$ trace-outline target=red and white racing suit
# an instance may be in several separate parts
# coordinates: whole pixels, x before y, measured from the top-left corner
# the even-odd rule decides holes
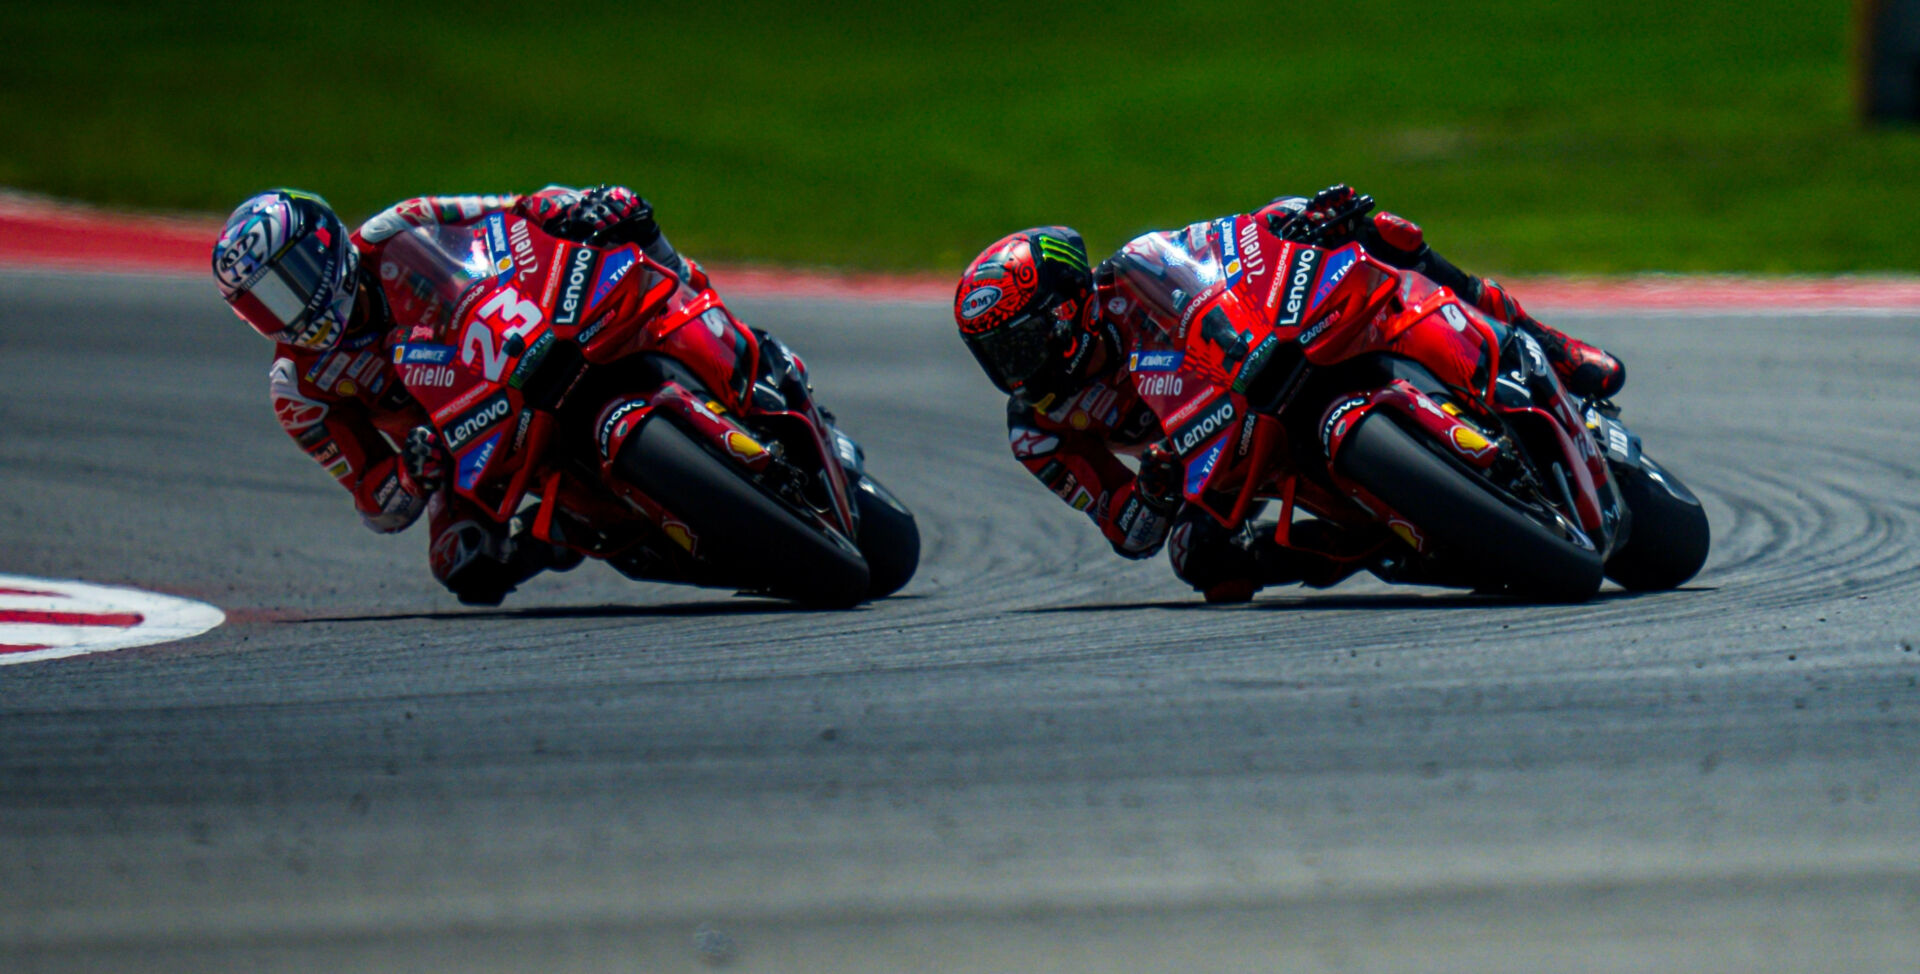
[[[400,202],[369,219],[350,238],[360,254],[363,292],[346,335],[335,349],[319,353],[279,343],[269,377],[273,411],[287,433],[351,494],[365,525],[381,534],[402,531],[427,512],[430,526],[430,565],[436,578],[456,591],[462,570],[482,557],[500,558],[504,535],[499,525],[447,488],[431,494],[409,476],[396,449],[412,428],[431,423],[427,413],[406,390],[398,368],[393,362],[392,348],[419,327],[427,338],[443,308],[437,294],[411,291],[403,280],[383,280],[381,253],[387,242],[412,226],[473,224],[493,212],[511,211],[546,225],[579,195],[563,187],[550,187],[535,194],[419,197]],[[703,277],[697,266],[682,261],[663,237],[647,252],[672,268]]]
[[[1139,397],[1127,367],[1127,353],[1143,345],[1141,329],[1150,328],[1143,309],[1148,299],[1132,292],[1126,276],[1113,273],[1111,258],[1094,271],[1095,294],[1087,313],[1100,316],[1095,326],[1111,326],[1118,338],[1118,348],[1110,349],[1104,370],[1090,379],[1081,390],[1042,410],[1010,397],[1007,416],[1012,454],[1048,489],[1093,520],[1117,553],[1132,560],[1149,557],[1166,544],[1175,573],[1202,591],[1225,579],[1221,562],[1248,563],[1247,554],[1227,544],[1228,534],[1210,516],[1187,505],[1172,517],[1154,512],[1136,494],[1135,472],[1120,460],[1168,436],[1159,418]],[[1373,231],[1365,238],[1370,252],[1391,265],[1433,274],[1493,318],[1512,323],[1525,312],[1495,281],[1463,275],[1426,249],[1421,228],[1403,218],[1384,212],[1373,215]],[[1297,197],[1279,199],[1251,215],[1260,221],[1277,212],[1297,212],[1307,200]]]

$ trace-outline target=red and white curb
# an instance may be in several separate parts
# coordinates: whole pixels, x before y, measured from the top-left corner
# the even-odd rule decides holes
[[[0,574],[0,665],[34,662],[177,641],[204,633],[222,624],[226,617],[220,609],[205,603],[128,588]]]
[[[1500,277],[1528,309],[1543,316],[1566,313],[1693,315],[1881,315],[1920,316],[1920,277],[1911,274],[1780,277],[1640,274],[1620,277]],[[166,217],[129,214],[0,189],[0,269],[34,269],[69,272],[209,275],[211,246],[222,224],[209,216]],[[716,287],[723,295],[767,298],[942,303],[952,301],[959,268],[947,274],[838,273],[828,270],[720,265],[706,265]]]

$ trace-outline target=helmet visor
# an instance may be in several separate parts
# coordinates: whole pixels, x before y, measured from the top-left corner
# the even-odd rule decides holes
[[[331,247],[316,235],[310,235],[292,245],[245,290],[234,293],[229,300],[235,311],[261,334],[277,342],[315,349],[329,348],[337,342],[352,311],[354,292],[352,284],[357,255],[345,240]]]
[[[993,330],[980,334],[963,336],[973,354],[996,387],[1010,394],[1019,391],[1048,365],[1050,340],[1056,328],[1056,321],[1048,314],[1038,313],[1020,316]]]

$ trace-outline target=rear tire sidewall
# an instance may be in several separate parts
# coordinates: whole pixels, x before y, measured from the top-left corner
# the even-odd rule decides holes
[[[1576,602],[1592,598],[1602,582],[1602,563],[1597,553],[1582,547],[1503,500],[1473,476],[1425,446],[1386,413],[1377,411],[1367,414],[1347,436],[1335,465],[1339,473],[1358,483],[1424,532],[1437,550],[1458,559],[1483,588],[1500,589],[1524,599],[1547,602]]]
[[[666,417],[657,414],[648,418],[624,443],[614,464],[616,473],[662,505],[694,531],[697,554],[717,568],[725,583],[813,605],[848,606],[866,599],[870,577],[865,559],[801,518],[746,477],[746,472],[712,454]]]

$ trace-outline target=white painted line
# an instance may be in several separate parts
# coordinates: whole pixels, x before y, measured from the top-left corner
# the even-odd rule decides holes
[[[176,641],[204,633],[224,623],[223,611],[210,604],[123,587],[0,574],[0,665],[34,662]]]

